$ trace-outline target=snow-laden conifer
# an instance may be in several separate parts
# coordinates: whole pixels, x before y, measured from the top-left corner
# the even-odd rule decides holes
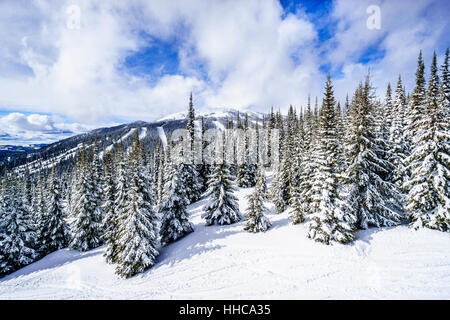
[[[70,247],[82,251],[86,251],[94,248],[100,245],[102,215],[99,213],[101,212],[97,206],[98,202],[94,194],[94,189],[92,185],[92,169],[90,165],[87,161],[86,151],[83,145],[79,159],[79,172],[77,176],[78,181],[76,181],[73,198],[73,205],[71,209],[72,210],[68,219],[71,237]]]
[[[208,202],[204,208],[205,212],[202,216],[206,221],[207,226],[216,224],[220,225],[231,224],[241,220],[241,216],[237,202],[237,197],[233,194],[237,189],[232,184],[232,177],[229,173],[228,165],[225,163],[219,163],[214,166],[213,171],[208,183],[208,189],[205,194],[208,198]]]
[[[5,175],[2,184],[3,193],[2,210],[0,218],[0,275],[7,274],[14,271],[35,261],[38,255],[34,248],[36,245],[36,240],[37,236],[35,231],[31,214],[26,209],[19,188],[17,180],[15,176],[9,177]]]
[[[396,184],[399,188],[403,183],[406,176],[403,161],[405,158],[408,151],[408,147],[405,140],[405,130],[406,122],[405,118],[407,109],[406,100],[404,95],[401,77],[399,75],[395,93],[395,97],[392,106],[392,110],[390,113],[391,121],[391,125],[389,129],[389,143],[391,147],[391,160],[394,167],[392,174],[392,182]]]
[[[315,164],[312,153],[315,141],[316,140],[313,121],[313,115],[311,111],[310,99],[308,96],[308,104],[305,112],[303,128],[304,133],[303,150],[300,161],[299,173],[298,173],[300,181],[298,182],[298,186],[294,188],[290,201],[292,207],[291,216],[295,225],[304,221],[305,217],[311,213],[311,196],[310,198],[311,190],[311,185],[316,164]]]
[[[341,200],[339,196],[339,187],[341,168],[338,162],[340,158],[340,143],[338,129],[338,115],[336,114],[334,93],[330,77],[329,75],[326,85],[322,108],[320,112],[320,121],[318,127],[317,136],[313,156],[317,168],[314,172],[312,183],[311,204],[311,212],[308,225],[309,228],[308,237],[316,241],[328,244],[332,242],[340,242],[344,243],[353,239],[355,216],[349,212],[343,211],[341,207]]]
[[[189,220],[189,216],[186,208],[189,202],[185,190],[185,181],[183,181],[181,173],[183,165],[182,163],[179,167],[173,165],[170,175],[170,180],[167,181],[164,188],[164,194],[162,202],[159,207],[159,211],[162,215],[161,230],[160,228],[161,242],[164,245],[177,240],[194,231],[192,223]]]
[[[364,229],[370,226],[393,226],[399,224],[402,218],[399,202],[399,194],[395,185],[383,178],[392,168],[392,164],[387,160],[383,158],[383,151],[377,143],[377,138],[374,131],[375,126],[373,116],[374,104],[369,75],[364,86],[360,84],[354,95],[350,111],[350,121],[346,136],[344,147],[346,154],[346,161],[348,165],[344,174],[344,185],[345,197],[342,210],[347,214],[356,216],[357,220],[355,226]]]
[[[415,228],[426,227],[443,231],[450,231],[450,200],[449,196],[450,184],[450,134],[448,130],[448,120],[445,113],[445,107],[438,104],[439,91],[439,79],[437,73],[436,55],[434,54],[426,102],[426,106],[420,119],[416,119],[415,125],[416,135],[412,138],[413,146],[410,156],[404,160],[408,164],[407,169],[411,174],[409,179],[404,184],[404,188],[409,191],[406,198],[406,209],[410,212],[412,221],[411,226]]]
[[[125,190],[123,190],[124,182],[125,168],[122,167],[121,170],[117,170],[112,152],[107,152],[104,156],[104,175],[102,195],[103,197],[102,211],[105,213],[102,222],[102,229],[104,232],[102,237],[107,246],[107,249],[105,253],[106,261],[109,263],[113,263],[116,252],[117,233],[119,208],[123,208],[122,202]],[[121,166],[125,165],[123,164],[119,154],[119,160],[118,164]],[[122,189],[119,193],[116,186]],[[119,150],[119,152],[123,152],[123,150]],[[120,203],[120,207],[116,205]],[[120,202],[116,201],[117,198]]]
[[[63,207],[60,183],[59,178],[56,173],[56,168],[53,166],[49,180],[47,197],[46,198],[45,208],[38,222],[39,228],[39,234],[40,250],[42,254],[47,254],[60,249],[66,247],[67,243],[67,234],[68,232],[65,221],[65,212]]]
[[[154,201],[151,190],[151,184],[148,178],[148,174],[144,167],[142,159],[142,150],[137,131],[133,140],[132,152],[129,157],[129,186],[127,190],[127,201],[124,208],[120,213],[116,236],[117,242],[116,252],[114,261],[117,265],[116,269],[116,273],[123,277],[127,278],[144,271],[148,268],[154,265],[158,253],[157,249],[158,245],[158,218],[153,208]]]
[[[258,170],[257,181],[255,187],[252,193],[247,197],[248,203],[246,225],[243,229],[250,232],[264,232],[271,227],[271,223],[264,213],[267,209],[264,204],[265,197],[266,181],[266,177],[265,177],[262,164],[258,165]]]

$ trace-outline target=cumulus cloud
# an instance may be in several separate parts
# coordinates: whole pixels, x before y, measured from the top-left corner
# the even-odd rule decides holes
[[[318,94],[321,84],[318,59],[314,52],[317,33],[314,26],[303,12],[285,14],[280,4],[275,1],[247,1],[243,2],[227,1],[194,1],[184,4],[170,2],[166,5],[159,2],[151,2],[147,8],[147,16],[153,22],[147,31],[155,33],[161,32],[170,38],[167,25],[176,25],[177,21],[182,21],[189,29],[189,33],[180,50],[181,65],[184,72],[196,77],[199,67],[204,71],[207,81],[199,97],[206,106],[224,106],[242,108],[251,106],[266,110],[273,106],[285,109],[291,103],[298,106],[306,100],[308,92]],[[318,81],[311,81],[314,76]]]
[[[12,112],[0,118],[0,144],[17,144],[42,143],[49,143],[76,134],[85,132],[93,128],[92,126],[88,126],[77,123],[70,123],[62,121],[60,118],[41,114],[25,114],[17,112]]]
[[[13,78],[10,74],[0,74],[0,102],[3,109],[14,110],[19,105],[22,111],[56,113],[87,122],[97,122],[106,118],[137,119],[150,120],[185,108],[189,92],[194,90],[198,107],[226,106],[239,108],[253,106],[268,108],[273,105],[285,108],[290,103],[298,103],[310,90],[319,88],[309,78],[318,72],[318,63],[313,55],[297,53],[300,48],[315,40],[316,31],[305,15],[284,14],[281,6],[275,1],[233,1],[203,1],[181,2],[139,1],[124,2],[79,0],[58,2],[34,1],[28,10],[24,10],[22,4],[7,3],[3,14],[8,16],[3,21],[15,20],[13,13],[17,9],[26,25],[13,25],[14,32],[8,33],[10,63],[19,64],[23,69],[20,77]],[[145,77],[127,74],[121,67],[127,56],[150,45],[141,38],[141,32],[145,32],[155,38],[172,41],[181,28],[185,35],[178,44],[180,74],[165,75],[150,85]],[[80,28],[67,28],[67,7],[74,4],[80,8]],[[200,65],[204,67],[204,75],[198,72]],[[5,21],[0,29],[7,30]]]
[[[6,127],[10,127],[14,130],[42,131],[47,131],[54,130],[54,125],[52,121],[48,115],[32,114],[27,116],[21,113],[14,112],[0,119],[0,123]]]
[[[96,125],[117,120],[151,120],[186,109],[189,92],[193,91],[196,107],[202,109],[221,107],[250,108],[263,111],[273,106],[285,110],[291,103],[298,107],[306,102],[308,94],[320,96],[325,78],[324,65],[329,65],[331,73],[341,73],[335,80],[338,97],[342,100],[347,92],[351,93],[359,80],[363,78],[369,66],[363,59],[372,48],[383,54],[376,59],[369,59],[375,84],[383,90],[388,80],[395,81],[399,72],[409,79],[413,77],[418,50],[422,48],[427,59],[439,41],[445,44],[444,31],[449,31],[443,11],[433,0],[413,1],[356,1],[334,0],[329,14],[312,18],[299,5],[296,12],[285,12],[279,2],[274,0],[224,1],[201,0],[183,1],[151,1],[141,0],[119,1],[84,0],[19,0],[0,2],[0,36],[2,40],[0,51],[0,109],[33,113],[59,114],[77,122]],[[125,65],[127,57],[147,49],[159,41],[170,43],[176,49],[178,70],[151,81],[147,75],[129,73]],[[14,127],[31,129],[56,128],[57,124],[43,118],[30,119],[16,116]],[[382,22],[380,31],[366,29],[367,7],[372,4],[381,6]],[[319,39],[318,28],[323,28],[324,21],[334,23],[330,39]],[[76,15],[73,6],[80,9],[79,21]]]
[[[427,70],[431,63],[431,59],[434,49],[441,55],[448,45],[448,39],[449,25],[443,9],[443,2],[429,0],[415,1],[407,1],[403,0],[395,1],[384,0],[380,1],[366,0],[357,1],[335,0],[333,6],[331,17],[337,23],[335,35],[323,45],[326,53],[325,57],[335,69],[342,68],[342,77],[336,81],[336,88],[341,100],[347,92],[351,95],[358,82],[363,79],[370,66],[371,75],[374,84],[378,89],[379,95],[383,96],[388,82],[395,82],[400,73],[408,90],[412,90],[415,81],[414,74],[416,70],[417,58],[420,50],[423,50]],[[366,11],[369,6],[374,4],[379,6],[381,15],[381,22],[380,29],[368,29],[366,24],[369,16]],[[370,57],[374,52],[380,56]]]

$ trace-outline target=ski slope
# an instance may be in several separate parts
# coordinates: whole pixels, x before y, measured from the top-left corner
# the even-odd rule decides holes
[[[307,239],[305,224],[293,226],[287,212],[278,215],[270,205],[268,216],[274,225],[265,234],[251,234],[243,231],[244,221],[230,226],[206,226],[200,216],[205,202],[201,201],[190,206],[191,219],[195,226],[195,231],[179,241],[161,249],[157,264],[145,273],[126,280],[117,277],[114,273],[114,266],[106,264],[103,257],[104,247],[82,253],[66,249],[58,251],[0,280],[0,299],[450,299],[450,234],[429,230],[414,231],[405,226],[367,230],[358,233],[358,238],[353,244],[325,246]],[[252,189],[240,189],[238,196],[241,212],[245,212],[246,204],[245,196]]]

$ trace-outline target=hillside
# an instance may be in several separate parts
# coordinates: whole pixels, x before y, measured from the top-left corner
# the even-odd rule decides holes
[[[100,128],[46,145],[40,145],[39,148],[32,148],[16,147],[7,153],[0,152],[0,167],[5,166],[8,168],[18,167],[20,171],[27,168],[32,172],[39,170],[43,167],[48,167],[54,164],[63,164],[64,161],[71,161],[83,142],[90,145],[97,136],[100,153],[109,150],[122,141],[126,147],[131,143],[133,130],[140,130],[140,138],[145,146],[151,149],[158,143],[160,138],[165,140],[166,135],[173,130],[186,127],[186,112],[169,115],[153,122],[138,121],[111,127]],[[199,129],[201,116],[204,118],[205,125],[209,128],[214,128],[223,129],[225,124],[228,119],[236,119],[237,115],[239,111],[234,109],[220,109],[215,112],[203,113],[199,112],[196,116],[195,124]],[[248,112],[249,122],[254,123],[257,121],[261,122],[263,118],[263,113]],[[0,143],[0,149],[12,149],[5,145],[2,147]],[[241,112],[241,118],[245,114]]]
[[[0,280],[0,299],[450,299],[450,234],[429,230],[414,231],[406,226],[390,228],[376,228],[358,232],[356,241],[349,245],[338,245],[326,246],[307,239],[307,230],[305,224],[293,226],[287,212],[278,215],[270,204],[268,216],[274,225],[264,234],[251,234],[243,231],[244,222],[226,226],[206,226],[201,217],[204,200],[190,206],[191,220],[195,226],[195,232],[176,242],[161,249],[157,264],[145,273],[126,280],[120,278],[114,274],[114,267],[105,263],[103,255],[104,247],[82,253],[66,249],[60,250]],[[246,206],[245,196],[253,189],[240,189],[238,193],[240,209],[244,213]]]

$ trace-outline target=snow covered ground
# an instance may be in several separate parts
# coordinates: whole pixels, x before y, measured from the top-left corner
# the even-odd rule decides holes
[[[195,232],[162,249],[157,264],[145,273],[126,280],[117,277],[114,273],[114,266],[106,264],[103,257],[104,247],[83,253],[66,249],[58,251],[0,280],[0,299],[450,299],[450,234],[429,230],[414,231],[405,226],[367,230],[358,233],[358,238],[353,244],[325,246],[307,239],[305,225],[292,225],[287,213],[275,214],[272,206],[268,215],[273,224],[272,228],[264,234],[251,234],[243,231],[245,221],[229,226],[205,226],[201,216],[204,200],[190,206],[191,219],[195,225]],[[241,211],[245,212],[246,202],[244,197],[252,189],[240,189],[239,200]]]

